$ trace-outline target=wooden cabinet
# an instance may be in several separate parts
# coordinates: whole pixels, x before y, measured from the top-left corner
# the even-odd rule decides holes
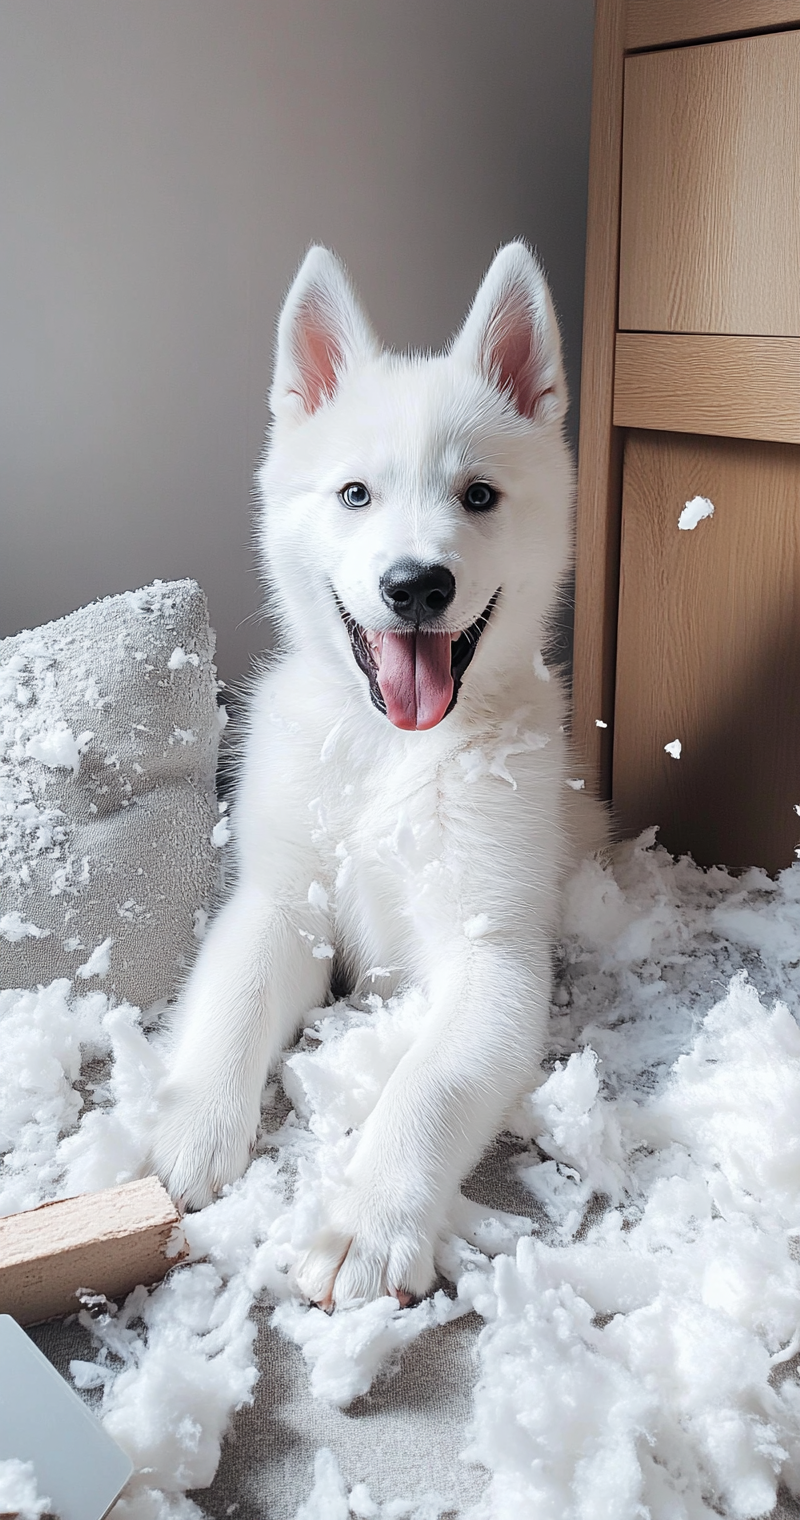
[[[574,696],[576,736],[602,794],[611,797],[625,832],[658,822],[667,847],[708,864],[786,866],[800,839],[800,531],[800,5],[778,0],[597,0],[578,503]],[[683,506],[696,494],[711,499],[716,511],[690,532],[677,528]],[[677,737],[683,746],[678,761],[663,746]]]

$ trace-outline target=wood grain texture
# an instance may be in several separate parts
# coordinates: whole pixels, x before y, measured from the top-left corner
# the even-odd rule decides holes
[[[625,35],[625,50],[659,47],[666,44],[719,37],[739,32],[753,32],[774,27],[800,24],[800,4],[795,0],[627,0]]]
[[[616,345],[614,421],[617,426],[800,443],[800,339],[671,334],[620,333]]]
[[[800,336],[800,32],[792,31],[636,56],[626,59],[621,225],[619,327],[630,330]]]
[[[626,439],[614,764],[614,805],[621,825],[630,833],[657,822],[662,842],[675,854],[690,852],[700,864],[760,865],[773,872],[790,864],[800,840],[800,821],[793,809],[800,799],[800,454],[788,445],[631,432]],[[690,532],[677,529],[684,503],[699,494],[712,500],[716,512]],[[678,738],[684,747],[679,761],[665,753],[664,745]]]
[[[620,477],[621,445],[612,421],[614,356],[616,326],[623,71],[623,37],[625,0],[597,0],[595,30],[587,234],[576,531],[576,571],[572,732],[581,766],[590,786],[606,798],[610,792],[611,742],[619,557]],[[597,717],[609,723],[607,731],[596,728]]]
[[[82,1288],[114,1298],[122,1297],[139,1284],[158,1282],[188,1251],[180,1239],[174,1251],[170,1245],[180,1219],[166,1191],[154,1176],[115,1188],[48,1203],[32,1210],[0,1218],[0,1312],[10,1314],[23,1325],[74,1312],[81,1307],[75,1293]]]

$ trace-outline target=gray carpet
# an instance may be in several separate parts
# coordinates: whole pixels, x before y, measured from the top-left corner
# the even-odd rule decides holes
[[[470,1411],[474,1347],[482,1324],[476,1315],[432,1331],[409,1348],[395,1374],[383,1375],[369,1394],[342,1412],[310,1398],[302,1353],[268,1325],[270,1310],[259,1308],[257,1354],[261,1374],[254,1403],[235,1414],[215,1481],[209,1489],[194,1491],[191,1496],[213,1520],[231,1520],[231,1505],[237,1520],[291,1520],[313,1487],[314,1456],[319,1447],[331,1448],[350,1487],[361,1480],[369,1485],[373,1498],[419,1497],[433,1489],[451,1502],[454,1518],[479,1496],[487,1477],[482,1470],[459,1461]],[[67,1380],[71,1358],[92,1358],[91,1337],[75,1322],[34,1327],[29,1334]],[[100,1395],[83,1395],[97,1405]]]
[[[268,1327],[266,1313],[259,1313],[258,1361],[262,1371],[254,1406],[236,1415],[215,1482],[209,1490],[191,1495],[209,1514],[222,1519],[236,1503],[236,1520],[290,1520],[312,1487],[314,1451],[324,1446],[333,1450],[347,1483],[366,1482],[374,1499],[384,1501],[399,1497],[418,1497],[432,1489],[449,1502],[454,1517],[478,1498],[487,1478],[483,1470],[459,1461],[470,1413],[474,1347],[482,1324],[476,1315],[434,1330],[409,1347],[395,1373],[381,1376],[369,1394],[342,1411],[308,1398],[306,1373],[301,1352]]]

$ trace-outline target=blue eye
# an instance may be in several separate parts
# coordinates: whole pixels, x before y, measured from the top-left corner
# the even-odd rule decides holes
[[[462,503],[466,510],[477,512],[484,512],[492,509],[497,503],[499,499],[499,493],[487,483],[483,481],[472,482],[465,492],[462,498]]]
[[[351,482],[343,487],[338,494],[343,505],[351,509],[360,509],[369,505],[371,501],[370,492],[362,482]]]

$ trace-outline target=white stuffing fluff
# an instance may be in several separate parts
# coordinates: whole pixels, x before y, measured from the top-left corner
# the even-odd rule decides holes
[[[110,968],[110,952],[114,942],[113,937],[108,937],[94,949],[86,963],[77,968],[76,975],[82,979],[87,980],[95,976],[101,979],[107,976]]]
[[[448,1503],[435,1493],[429,1493],[418,1499],[397,1498],[382,1504],[373,1499],[366,1484],[358,1483],[349,1491],[334,1455],[328,1448],[320,1448],[315,1457],[314,1484],[311,1494],[296,1512],[295,1520],[354,1520],[411,1520],[439,1520],[442,1515],[450,1511]]]
[[[694,530],[700,521],[713,516],[715,511],[714,504],[707,498],[697,495],[685,504],[678,521],[678,527],[682,530]]]
[[[276,1129],[268,1086],[258,1153],[246,1175],[210,1207],[184,1220],[190,1259],[150,1293],[138,1288],[120,1309],[90,1301],[81,1316],[96,1340],[96,1359],[71,1366],[78,1388],[102,1390],[101,1419],[137,1467],[118,1520],[197,1520],[202,1511],[185,1494],[212,1481],[230,1415],[255,1391],[253,1300],[275,1303],[274,1321],[303,1351],[313,1395],[343,1406],[368,1390],[379,1369],[428,1329],[475,1310],[481,1317],[472,1426],[464,1457],[486,1469],[487,1487],[467,1520],[641,1520],[754,1520],[774,1508],[778,1483],[800,1498],[800,1387],[793,1358],[800,1350],[800,1032],[795,1016],[800,988],[800,863],[773,880],[756,868],[738,877],[670,860],[650,832],[615,850],[612,864],[586,862],[568,886],[549,1055],[541,1085],[516,1105],[508,1123],[519,1140],[515,1168],[531,1195],[531,1219],[456,1199],[437,1248],[438,1269],[453,1287],[405,1310],[389,1297],[328,1315],[293,1296],[290,1269],[318,1225],[317,1189],[340,1180],[363,1122],[426,1015],[420,991],[316,1011],[282,1072],[292,1111]],[[138,1172],[152,1119],[152,1092],[162,1070],[156,1022],[63,980],[35,991],[0,993],[3,1059],[0,1069],[0,1213],[129,1179]],[[350,1489],[329,1452],[322,1451],[298,1520],[436,1520],[448,1511],[448,1495],[417,1494],[376,1499],[363,1482]],[[314,905],[324,914],[324,889],[316,883]]]
[[[0,1176],[0,1216],[33,1206],[62,1192],[64,1169],[59,1145],[78,1125],[83,1100],[77,1088],[82,1060],[110,1053],[109,1039],[102,1022],[108,1003],[103,994],[91,993],[83,998],[71,997],[71,983],[65,979],[32,991],[0,991],[0,1026],[4,1059],[0,1063],[0,1148],[4,1154]]]
[[[94,736],[93,732],[87,730],[76,737],[66,726],[60,726],[54,729],[37,734],[28,740],[25,746],[25,755],[37,759],[51,769],[70,769],[76,776],[80,767],[80,755]]]
[[[176,671],[182,669],[188,664],[198,667],[199,663],[199,655],[195,652],[187,653],[182,647],[177,646],[172,652],[167,663],[167,668],[171,671]]]
[[[33,1464],[11,1458],[0,1460],[0,1515],[14,1516],[18,1520],[37,1520],[51,1509],[50,1498],[39,1496]]]
[[[231,827],[229,819],[223,815],[212,829],[211,838],[212,842],[215,848],[223,848],[229,841],[231,837]]]
[[[665,744],[664,749],[670,756],[676,760],[680,758],[682,751],[682,743],[678,738]]]
[[[13,911],[0,916],[0,934],[10,942],[15,943],[26,937],[40,938],[49,936],[50,931],[44,931],[31,922],[24,922],[19,911]]]

